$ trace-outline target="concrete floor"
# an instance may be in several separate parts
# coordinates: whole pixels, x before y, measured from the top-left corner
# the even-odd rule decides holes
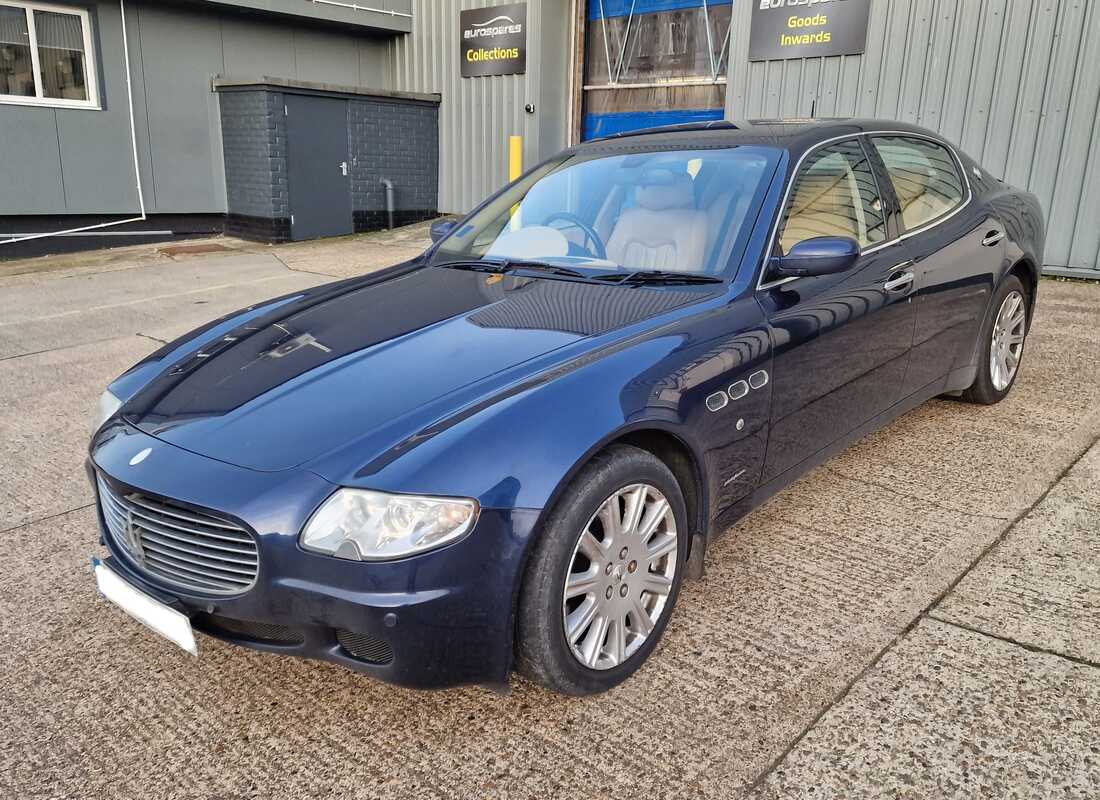
[[[152,635],[96,596],[88,556],[99,552],[92,497],[81,467],[92,407],[105,382],[166,340],[206,320],[257,300],[400,260],[422,247],[425,229],[421,225],[399,233],[270,248],[217,239],[224,251],[166,256],[154,247],[0,265],[0,521],[7,577],[0,601],[0,797],[611,797],[975,797],[1100,797],[1100,312],[1100,285],[1046,281],[1016,391],[996,408],[934,400],[848,450],[772,500],[711,547],[705,579],[686,585],[663,645],[635,678],[605,696],[582,700],[557,697],[516,678],[507,697],[476,688],[423,694],[386,686],[336,667],[240,650],[203,637],[198,661]]]

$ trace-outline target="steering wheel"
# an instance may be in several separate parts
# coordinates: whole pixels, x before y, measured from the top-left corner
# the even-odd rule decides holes
[[[547,217],[542,223],[549,227],[554,221],[561,220],[569,223],[568,227],[575,227],[581,230],[585,237],[582,244],[592,255],[602,260],[607,260],[606,248],[594,228],[577,216],[569,212],[555,212]],[[589,242],[593,245],[590,249],[586,246]]]

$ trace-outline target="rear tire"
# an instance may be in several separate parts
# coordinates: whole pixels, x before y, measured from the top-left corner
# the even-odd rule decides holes
[[[1029,324],[1028,314],[1030,306],[1027,290],[1016,275],[1008,275],[995,292],[990,304],[990,311],[981,329],[979,341],[979,366],[974,382],[962,393],[962,399],[972,403],[990,405],[1000,402],[1010,391],[1019,373]]]
[[[573,479],[542,525],[525,573],[517,610],[517,667],[521,673],[551,690],[572,695],[586,695],[608,690],[636,672],[657,645],[672,614],[683,577],[688,540],[687,514],[682,492],[670,469],[651,453],[629,445],[615,445],[593,458]]]

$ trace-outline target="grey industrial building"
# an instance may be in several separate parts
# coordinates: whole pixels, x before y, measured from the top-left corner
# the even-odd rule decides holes
[[[0,258],[40,248],[138,241],[217,229],[271,242],[367,230],[388,224],[387,188],[397,223],[467,210],[509,177],[509,137],[521,136],[524,165],[582,139],[643,125],[694,119],[863,116],[901,119],[940,131],[998,175],[1037,194],[1049,216],[1046,273],[1100,278],[1100,51],[1100,3],[1079,0],[819,0],[813,14],[865,7],[858,48],[839,55],[762,56],[753,46],[752,23],[764,5],[785,14],[809,13],[810,4],[793,0],[530,0],[525,4],[456,0],[0,0]],[[496,7],[472,25],[522,25],[523,58],[508,74],[470,75],[462,11]],[[61,237],[27,239],[28,234],[65,232]]]

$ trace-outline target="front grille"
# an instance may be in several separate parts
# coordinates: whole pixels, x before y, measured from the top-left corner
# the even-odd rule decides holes
[[[212,515],[134,492],[123,495],[111,488],[102,477],[97,476],[100,506],[108,532],[116,547],[128,556],[140,570],[152,577],[170,585],[209,594],[237,594],[251,587],[258,572],[258,554],[255,538],[243,527]]]
[[[359,660],[376,664],[382,664],[389,663],[393,658],[393,651],[388,643],[375,637],[342,629],[337,629],[336,634],[338,641],[345,651]]]
[[[192,620],[197,628],[227,635],[233,637],[280,644],[300,644],[304,642],[304,637],[300,632],[288,626],[277,624],[242,620],[210,614],[199,614]]]

